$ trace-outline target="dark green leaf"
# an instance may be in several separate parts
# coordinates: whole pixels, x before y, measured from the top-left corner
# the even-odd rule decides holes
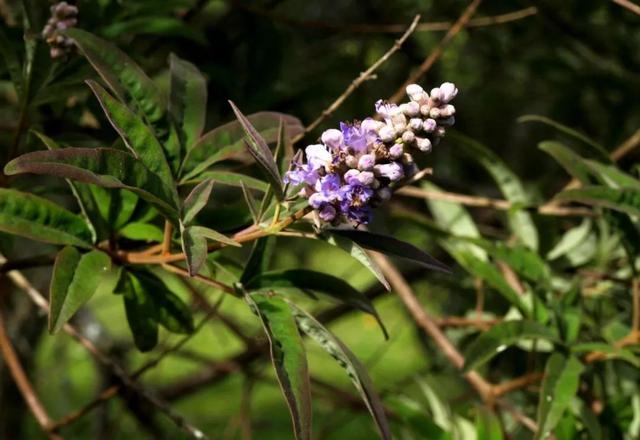
[[[73,245],[87,248],[91,248],[92,234],[83,218],[70,212],[56,204],[37,196],[10,189],[0,188],[0,230],[9,233],[48,243]]]
[[[321,292],[326,294],[333,298],[343,302],[374,316],[378,322],[386,338],[388,337],[386,330],[376,310],[370,300],[363,294],[354,288],[348,283],[341,279],[328,274],[304,269],[292,269],[288,270],[261,273],[244,284],[247,289],[271,289],[276,290],[280,288],[293,288],[303,290],[311,290]]]
[[[155,225],[147,223],[133,222],[126,225],[118,231],[119,235],[128,239],[133,240],[144,241],[161,242],[163,239],[163,233],[162,229]]]
[[[279,200],[283,200],[282,180],[277,165],[265,139],[260,134],[247,118],[242,113],[233,102],[228,101],[232,108],[246,135],[245,143],[249,151],[261,168],[272,187],[275,195]]]
[[[199,174],[196,182],[208,179],[212,179],[217,184],[227,185],[229,186],[241,188],[243,184],[247,188],[260,191],[264,193],[267,191],[268,186],[264,181],[242,174],[224,171],[206,171]],[[183,184],[193,183],[195,181],[185,181]]]
[[[556,335],[548,328],[536,322],[534,321],[508,321],[497,324],[487,331],[481,334],[470,345],[465,352],[465,371],[475,369],[488,361],[509,346],[525,339],[543,339],[553,341],[557,340]]]
[[[552,141],[547,141],[539,144],[539,148],[549,154],[571,175],[583,184],[589,184],[589,170],[583,162],[581,157],[570,149],[558,142]]]
[[[179,135],[185,148],[189,150],[200,137],[205,124],[207,96],[206,80],[200,71],[194,65],[171,54],[170,58],[171,84],[170,105],[169,109],[176,123]]]
[[[254,242],[250,256],[245,266],[245,268],[240,278],[239,282],[243,284],[246,283],[258,275],[267,271],[275,243],[274,237],[262,237]]]
[[[104,88],[94,81],[88,80],[87,83],[91,88],[112,125],[121,137],[134,156],[142,162],[149,170],[157,175],[169,186],[173,179],[172,173],[165,156],[162,147],[156,138],[151,128],[125,105],[113,98]]]
[[[243,140],[245,135],[241,124],[237,120],[218,127],[203,135],[188,151],[185,158],[181,175],[183,181],[194,178],[214,164],[228,158],[237,153],[246,150]],[[291,137],[295,137],[303,131],[303,126],[297,118],[280,113],[272,112],[259,112],[246,117],[268,144],[277,141],[279,124],[282,119],[286,125],[286,134]]]
[[[201,44],[206,44],[207,40],[203,33],[200,29],[196,29],[186,21],[176,17],[162,16],[152,16],[150,17],[137,17],[122,21],[112,23],[105,27],[102,33],[105,37],[111,38],[115,38],[122,35],[150,35],[161,36],[165,38],[172,37],[179,37],[188,39]]]
[[[197,274],[205,261],[208,253],[207,244],[207,238],[222,243],[233,246],[242,246],[228,237],[214,230],[205,227],[197,226],[182,227],[181,238],[183,251],[186,256],[189,273],[192,277]]]
[[[108,255],[102,251],[94,250],[81,256],[76,248],[68,246],[60,251],[55,261],[50,288],[50,297],[49,332],[54,333],[59,331],[62,327],[77,311],[83,305],[99,290],[112,291],[115,286],[114,277],[108,277],[111,270],[111,261]]]
[[[579,378],[584,368],[578,359],[572,356],[566,357],[559,353],[554,353],[547,362],[545,370],[545,376],[542,385],[537,415],[538,431],[536,432],[535,439],[544,439],[554,428],[560,420],[564,412],[569,406],[578,389],[579,383]]]
[[[244,199],[247,206],[251,214],[254,224],[260,224],[260,217],[261,213],[256,200],[255,200],[254,196],[241,181],[241,187]]]
[[[309,378],[306,355],[296,323],[292,315],[292,311],[287,302],[276,296],[269,296],[258,294],[244,296],[247,301],[256,311],[262,322],[265,332],[269,338],[271,356],[281,388],[290,411],[293,423],[296,440],[306,440],[311,439],[311,402]]]
[[[345,237],[368,249],[408,259],[430,269],[437,270],[446,273],[450,272],[448,267],[428,254],[409,243],[402,241],[390,236],[381,235],[362,230],[350,229],[328,229],[329,232],[335,235]]]
[[[591,160],[584,160],[584,162],[593,174],[594,173],[601,183],[614,188],[621,188],[628,187],[638,189],[640,189],[640,181],[628,174],[622,171],[614,165],[607,165]]]
[[[214,180],[205,180],[194,187],[192,191],[184,201],[182,211],[182,222],[186,225],[190,224],[195,218],[198,213],[205,207],[209,200],[213,188]]]
[[[346,370],[347,374],[362,397],[378,428],[383,439],[386,440],[391,440],[391,431],[380,399],[373,387],[370,379],[365,369],[349,349],[320,323],[310,315],[289,301],[287,301],[292,309],[294,317],[300,330],[316,342],[329,354],[338,362],[340,366]]]
[[[136,277],[131,273],[124,271],[120,280],[116,292],[122,294],[128,323],[137,348],[143,352],[151,350],[157,344],[158,338],[158,323],[156,315],[156,308],[151,296],[153,292],[148,292]]]
[[[128,153],[114,149],[100,148],[66,148],[52,151],[38,151],[25,154],[9,162],[5,167],[5,174],[10,175],[24,173],[45,174],[90,183],[109,188],[116,188],[129,189],[155,206],[170,219],[176,221],[178,216],[174,191],[169,187],[155,174],[150,171],[141,163]]]
[[[632,188],[626,188],[616,189],[604,186],[589,186],[577,189],[572,189],[563,191],[556,195],[555,200],[568,201],[575,201],[591,205],[602,206],[636,216],[640,215],[640,189]]]
[[[136,272],[135,276],[139,281],[141,288],[148,293],[155,308],[155,316],[158,322],[169,331],[176,333],[191,333],[194,329],[193,319],[190,311],[188,307],[179,297],[169,290],[165,284],[156,276],[148,272]]]

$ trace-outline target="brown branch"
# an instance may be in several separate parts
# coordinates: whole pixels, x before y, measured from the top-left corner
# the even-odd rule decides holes
[[[514,207],[514,204],[506,200],[477,196],[467,195],[443,191],[431,191],[411,186],[407,186],[396,191],[397,194],[408,197],[436,200],[457,203],[467,206],[486,208],[497,210],[503,210],[507,211]],[[567,216],[594,217],[596,214],[591,210],[587,208],[558,206],[554,205],[546,204],[541,206],[529,208],[542,215],[557,216]]]
[[[196,439],[207,438],[204,434],[171,409],[166,402],[150,394],[138,384],[126,373],[122,367],[115,362],[107,355],[103,353],[94,345],[92,341],[85,337],[70,324],[65,324],[62,329],[78,342],[92,355],[101,363],[111,369],[112,371],[125,386],[139,395],[152,405],[157,408],[163,413],[175,424]],[[47,300],[31,284],[20,272],[15,270],[8,273],[9,277],[15,285],[26,293],[34,303],[44,311],[49,313],[49,305]]]
[[[440,349],[446,358],[459,370],[463,369],[465,361],[464,358],[452,343],[448,339],[438,326],[432,317],[428,315],[416,297],[410,286],[399,271],[385,255],[374,252],[370,252],[374,260],[377,262],[388,281],[415,321],[433,340]],[[484,402],[493,402],[492,384],[488,382],[478,373],[473,370],[464,374],[465,378],[478,393]]]
[[[638,15],[640,15],[640,6],[628,0],[611,0],[615,3],[621,6]]]
[[[452,317],[447,317],[435,319],[436,324],[440,327],[446,328],[447,327],[475,327],[482,330],[488,330],[492,326],[498,324],[503,321],[500,319],[474,319],[451,316]]]
[[[304,137],[304,135],[313,130],[338,109],[343,102],[364,82],[371,78],[375,71],[391,57],[394,53],[400,49],[405,41],[414,31],[420,19],[420,15],[416,15],[414,19],[403,35],[395,41],[393,46],[380,58],[366,70],[360,74],[332,104],[321,113],[321,115],[305,128],[304,132],[295,137],[291,143],[295,143]]]
[[[418,82],[431,68],[440,57],[444,50],[453,39],[468,23],[475,13],[482,0],[472,0],[472,1],[455,23],[447,32],[443,38],[436,47],[419,67],[417,71],[410,75],[403,85],[393,94],[389,101],[397,104],[405,94],[405,90],[408,85]]]
[[[163,240],[161,250],[162,255],[166,255],[170,253],[173,230],[173,225],[170,221],[165,221],[163,235]]]
[[[27,405],[43,432],[51,439],[62,439],[62,437],[50,431],[50,427],[52,422],[31,384],[20,362],[9,337],[6,332],[4,319],[2,311],[0,309],[0,352],[11,375],[18,389],[22,395]]]
[[[627,139],[620,145],[611,153],[611,159],[615,162],[620,160],[640,145],[640,129],[638,129],[634,134]]]
[[[499,397],[509,393],[518,389],[524,388],[530,385],[538,382],[542,380],[544,374],[540,372],[532,372],[534,373],[529,373],[517,378],[498,384],[494,385],[493,389],[493,393],[495,397]]]
[[[177,266],[170,264],[162,264],[162,268],[168,271],[179,275],[188,279],[193,279],[200,282],[205,284],[216,288],[224,292],[235,296],[240,297],[240,294],[236,293],[235,289],[231,286],[211,278],[197,274],[192,276],[188,271]]]

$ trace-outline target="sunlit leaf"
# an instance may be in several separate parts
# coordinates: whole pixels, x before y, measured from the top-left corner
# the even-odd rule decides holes
[[[566,190],[561,192],[556,195],[555,200],[566,201],[575,201],[590,205],[601,206],[609,208],[636,216],[640,215],[640,189],[632,188],[625,188],[617,189],[604,186],[588,186],[583,188]]]
[[[137,222],[131,222],[119,230],[118,233],[121,236],[131,240],[161,242],[163,239],[163,232],[161,228],[153,224]]]
[[[495,413],[489,409],[484,407],[477,407],[476,424],[475,423],[477,440],[502,440],[504,437],[500,421]]]
[[[267,296],[259,294],[245,295],[245,299],[257,313],[261,320],[265,331],[269,339],[271,356],[275,368],[279,383],[289,408],[293,423],[295,438],[299,440],[311,439],[311,400],[308,367],[305,350],[292,311],[287,302],[276,296]]]
[[[74,245],[86,248],[91,247],[92,233],[83,218],[66,210],[58,205],[43,198],[30,194],[11,189],[0,188],[0,231],[6,232],[25,237],[38,241],[56,244]]]
[[[563,256],[582,243],[583,243],[591,231],[592,227],[592,223],[590,219],[587,218],[582,221],[580,225],[570,229],[566,232],[551,250],[547,254],[547,259],[552,261]]]

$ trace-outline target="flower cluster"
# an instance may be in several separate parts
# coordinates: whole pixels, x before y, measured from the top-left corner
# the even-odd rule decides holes
[[[51,16],[48,21],[43,30],[42,35],[46,42],[51,46],[50,51],[51,58],[59,58],[67,55],[73,46],[73,40],[59,32],[76,25],[77,21],[78,8],[63,1],[51,6]]]
[[[285,182],[294,185],[303,185],[301,195],[307,198],[321,220],[335,225],[348,222],[356,225],[370,223],[373,208],[392,196],[392,184],[415,173],[417,169],[411,151],[428,152],[444,136],[446,127],[454,124],[455,107],[449,103],[459,92],[453,83],[444,83],[438,88],[433,88],[429,94],[416,84],[409,85],[406,89],[410,101],[399,105],[378,101],[375,106],[381,121],[368,118],[360,122],[340,123],[340,129],[328,129],[321,135],[321,143],[305,147],[306,162],[299,161],[292,163],[292,170],[285,175]]]

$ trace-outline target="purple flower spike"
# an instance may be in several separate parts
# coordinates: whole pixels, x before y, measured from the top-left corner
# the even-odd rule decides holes
[[[329,204],[325,204],[318,212],[320,219],[326,222],[330,222],[334,220],[336,216],[336,210],[333,206]]]
[[[358,162],[358,169],[367,171],[373,169],[374,166],[376,161],[375,155],[371,154],[366,154],[361,156]]]

